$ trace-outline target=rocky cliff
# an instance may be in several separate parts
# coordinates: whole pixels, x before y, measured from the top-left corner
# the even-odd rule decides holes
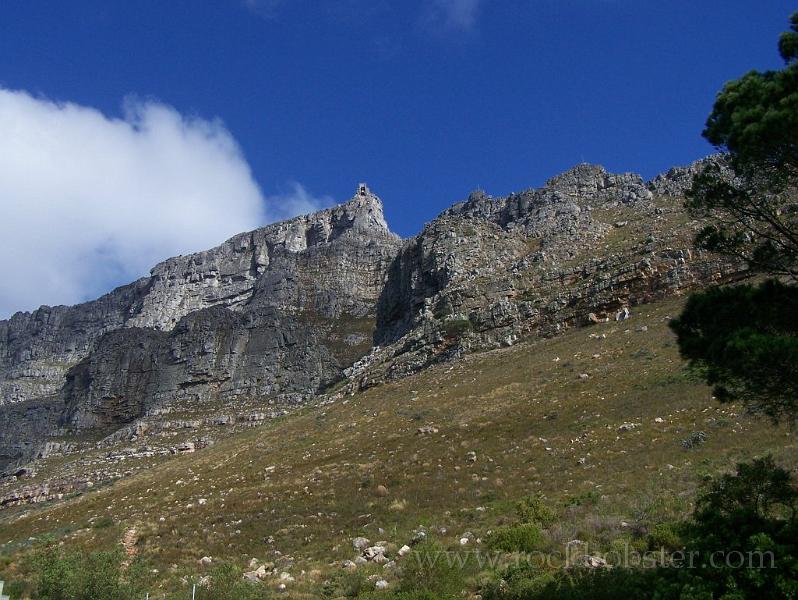
[[[699,165],[672,170],[647,183],[634,174],[611,174],[595,165],[580,165],[537,188],[497,199],[479,191],[444,212],[413,238],[401,241],[386,226],[380,200],[363,185],[349,203],[239,235],[212,250],[168,260],[156,266],[149,276],[94,301],[73,307],[47,307],[0,322],[0,405],[0,466],[34,455],[49,436],[93,430],[107,433],[170,405],[195,406],[244,400],[286,405],[296,404],[343,379],[345,391],[363,388],[472,351],[510,345],[529,335],[551,335],[562,329],[608,319],[625,319],[636,304],[744,275],[744,266],[694,252],[691,241],[700,224],[684,213],[684,193]]]
[[[456,358],[468,352],[511,345],[529,335],[552,335],[565,328],[611,319],[626,319],[633,306],[700,287],[745,276],[745,265],[694,251],[693,240],[701,224],[684,212],[684,194],[703,161],[687,167],[673,169],[647,183],[635,174],[611,174],[596,165],[581,165],[547,182],[546,186],[495,199],[480,191],[444,212],[415,238],[406,241],[390,269],[378,306],[377,347],[348,372],[352,390],[418,371],[434,362]]]
[[[12,406],[45,401],[63,408],[56,419],[46,419],[74,429],[117,426],[140,417],[150,409],[181,400],[199,402],[257,396],[269,401],[295,403],[340,377],[344,369],[370,348],[378,299],[388,267],[398,251],[400,240],[387,229],[380,200],[364,187],[348,203],[242,234],[209,251],[170,259],[156,266],[149,276],[91,302],[71,307],[43,307],[32,313],[19,313],[0,323],[0,406],[0,424],[13,413],[17,427],[0,431],[0,454],[19,455],[18,449],[42,432],[20,416],[26,409]]]

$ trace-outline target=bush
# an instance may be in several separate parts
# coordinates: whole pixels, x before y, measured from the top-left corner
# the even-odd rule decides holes
[[[403,569],[403,575],[398,587],[398,594],[394,597],[406,600],[452,600],[460,598],[467,569],[467,561],[458,561],[459,555],[446,552],[444,548],[435,542],[427,542],[417,547],[415,551],[406,557]]]
[[[223,563],[211,569],[208,586],[197,586],[196,600],[264,600],[273,596],[264,585],[258,582],[253,582],[243,579],[243,573],[241,569],[231,564]]]
[[[454,338],[461,336],[472,329],[473,327],[469,319],[464,318],[448,319],[444,323],[444,330],[447,337]]]
[[[101,517],[92,523],[92,527],[95,529],[103,529],[108,528],[114,525],[114,521],[112,517],[108,516]]]
[[[534,523],[523,523],[519,525],[501,527],[493,531],[489,536],[487,540],[488,547],[494,550],[498,550],[508,552],[532,552],[540,548],[543,542],[543,537],[540,529],[538,525]]]
[[[570,497],[570,498],[566,504],[567,507],[592,506],[597,505],[600,499],[599,493],[594,490],[591,490],[584,493]]]
[[[34,577],[33,585],[35,590],[33,597],[42,600],[131,600],[142,597],[145,587],[145,569],[133,567],[123,576],[122,565],[123,556],[121,552],[94,552],[87,555],[79,552],[66,553],[58,549],[51,548],[33,557],[31,564]]]
[[[688,548],[699,553],[698,567],[693,574],[709,590],[717,597],[733,594],[740,598],[775,599],[798,597],[798,488],[789,472],[776,465],[772,457],[768,456],[751,462],[738,464],[736,473],[725,475],[713,482],[697,501],[693,521],[689,528]],[[728,555],[758,556],[769,552],[773,559],[773,568],[731,568],[724,560],[712,562],[712,555],[718,551],[723,551]]]
[[[625,569],[599,569],[595,570],[581,569],[547,573],[538,571],[531,567],[514,567],[507,571],[500,582],[493,582],[483,589],[483,600],[615,600],[619,598],[638,599],[655,597],[647,581],[647,573]]]
[[[654,551],[659,550],[663,547],[666,551],[673,552],[679,550],[685,546],[682,536],[683,525],[676,523],[661,523],[654,526],[652,530],[647,536],[647,546],[649,550]]]
[[[544,503],[541,495],[537,494],[528,496],[519,501],[516,506],[516,511],[520,521],[523,523],[537,523],[543,527],[547,527],[556,521],[557,516],[555,512]]]
[[[341,598],[339,597],[353,598],[358,597],[371,587],[368,582],[364,573],[358,572],[339,571],[325,581],[322,588],[322,595],[326,598]]]

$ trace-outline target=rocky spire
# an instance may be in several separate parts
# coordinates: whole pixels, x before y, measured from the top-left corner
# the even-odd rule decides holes
[[[383,204],[380,198],[372,192],[365,183],[360,183],[354,196],[347,202],[337,207],[331,209],[333,222],[336,227],[348,227],[361,233],[365,232],[382,237],[397,237],[390,231],[384,216]]]

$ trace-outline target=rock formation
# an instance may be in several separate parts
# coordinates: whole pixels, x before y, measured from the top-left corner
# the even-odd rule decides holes
[[[93,301],[72,307],[44,307],[0,322],[0,468],[39,455],[49,438],[91,430],[109,433],[165,407],[256,400],[265,404],[294,405],[346,378],[345,390],[362,388],[471,351],[512,344],[527,335],[552,335],[563,328],[589,324],[638,304],[744,274],[744,266],[694,252],[691,239],[699,226],[683,209],[684,193],[699,165],[672,170],[646,184],[637,174],[614,175],[595,165],[580,165],[540,187],[497,199],[478,191],[441,214],[413,238],[402,241],[387,229],[380,200],[361,184],[353,200],[339,206],[235,236],[215,249],[163,261],[146,277]]]
[[[239,235],[211,250],[170,259],[156,266],[149,277],[117,289],[95,301],[71,307],[43,307],[32,313],[17,313],[9,321],[0,321],[0,424],[15,422],[15,427],[0,430],[0,466],[18,456],[54,424],[74,429],[118,426],[138,418],[152,408],[182,400],[199,402],[256,395],[272,402],[297,402],[340,377],[343,371],[370,348],[375,318],[375,308],[388,267],[398,250],[400,240],[387,229],[380,200],[364,187],[346,204]],[[48,407],[47,418],[23,418],[42,403]]]

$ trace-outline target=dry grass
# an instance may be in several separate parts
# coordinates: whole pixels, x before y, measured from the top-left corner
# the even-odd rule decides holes
[[[337,561],[352,557],[350,538],[361,535],[401,547],[420,524],[437,531],[443,542],[453,544],[465,530],[480,535],[506,520],[516,499],[532,492],[542,493],[562,517],[546,534],[552,546],[576,538],[610,542],[623,527],[680,516],[688,512],[696,487],[707,477],[732,468],[734,462],[770,451],[792,467],[797,463],[795,434],[714,402],[707,388],[686,373],[666,321],[681,310],[679,300],[638,307],[630,321],[572,330],[554,339],[525,342],[514,347],[470,356],[455,364],[440,366],[329,405],[308,408],[254,429],[239,433],[193,455],[148,461],[147,468],[110,486],[50,505],[0,512],[0,575],[13,573],[17,558],[48,534],[69,544],[106,548],[118,544],[126,530],[137,529],[136,553],[152,560],[166,589],[201,571],[196,560],[206,555],[244,565],[253,557],[292,563],[298,590],[313,590],[322,574],[338,570]],[[708,435],[705,443],[690,451],[680,441],[699,429]],[[111,515],[111,527],[93,528],[90,524]],[[417,435],[421,425],[435,425],[439,433]],[[623,422],[640,424],[629,432],[618,431]],[[378,485],[388,488],[385,497],[375,493]],[[476,452],[476,463],[466,461],[468,452]]]

